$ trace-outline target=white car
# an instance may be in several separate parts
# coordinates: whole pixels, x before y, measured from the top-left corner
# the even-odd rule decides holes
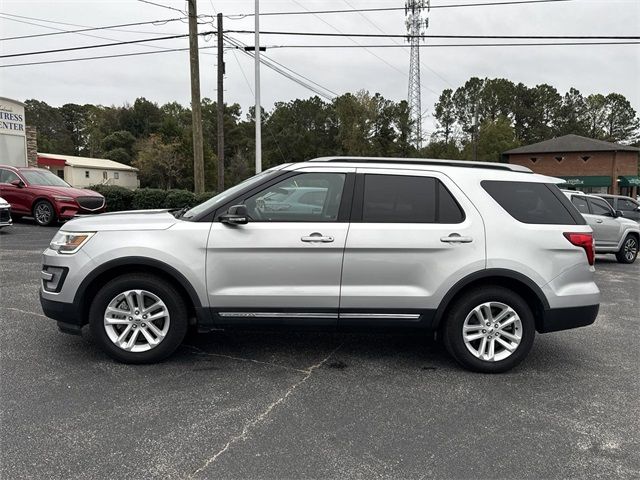
[[[0,196],[0,228],[6,227],[12,225],[12,220],[10,212],[10,204]]]

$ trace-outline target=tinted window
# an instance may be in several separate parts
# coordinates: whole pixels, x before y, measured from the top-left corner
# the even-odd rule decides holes
[[[338,173],[303,173],[286,179],[273,185],[250,197],[246,198],[244,202],[247,207],[249,216],[253,221],[300,222],[328,222],[337,220],[346,174]],[[312,195],[310,197],[303,200],[304,195]]]
[[[363,209],[362,221],[372,223],[459,223],[464,219],[464,215],[459,206],[448,190],[437,179],[428,177],[392,175],[380,175],[370,174],[365,175]]]
[[[586,199],[579,196],[572,196],[571,200],[573,204],[578,210],[580,213],[585,214],[589,214],[589,208]]]
[[[633,211],[637,209],[639,205],[635,203],[631,200],[625,199],[619,199],[618,202],[618,209],[624,211]]]
[[[611,208],[604,200],[589,198],[589,202],[591,206],[592,213],[595,215],[601,215],[612,216]]]
[[[616,206],[614,204],[614,198],[612,197],[604,197],[604,198],[612,207]]]
[[[482,186],[496,202],[514,218],[520,222],[532,224],[549,224],[572,225],[577,223],[569,209],[574,209],[568,199],[559,191],[555,185],[549,185],[541,183],[501,181],[485,181],[480,182]]]
[[[10,183],[15,180],[19,180],[19,177],[13,172],[9,170],[4,169],[0,169],[0,183]]]

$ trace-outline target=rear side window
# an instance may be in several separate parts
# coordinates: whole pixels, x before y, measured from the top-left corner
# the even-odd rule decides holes
[[[392,175],[365,174],[362,221],[370,223],[461,223],[464,219],[464,214],[456,201],[451,194],[439,180],[431,177]]]
[[[573,204],[578,210],[580,213],[584,214],[588,214],[590,213],[588,205],[586,199],[579,196],[578,196],[573,195],[571,200]]]
[[[584,224],[585,222],[569,201],[555,185],[550,184],[527,182],[495,181],[486,180],[481,182],[482,186],[496,202],[514,218],[522,223],[533,224],[544,224],[567,225]]]

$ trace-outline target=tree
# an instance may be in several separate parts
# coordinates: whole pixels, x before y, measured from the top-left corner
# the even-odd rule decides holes
[[[121,130],[112,133],[104,138],[101,143],[102,150],[104,151],[104,157],[116,161],[130,165],[132,160],[133,149],[136,139],[130,132]]]
[[[519,146],[515,133],[510,121],[507,117],[502,116],[494,120],[486,119],[481,125],[479,130],[478,151],[478,159],[481,160],[496,162],[500,161],[502,153],[515,147]]]
[[[436,133],[443,138],[445,146],[449,143],[452,135],[454,126],[456,119],[456,109],[453,100],[453,89],[445,89],[441,94],[434,108],[434,116],[437,122],[437,129]]]
[[[588,128],[588,124],[586,115],[587,111],[586,101],[580,92],[574,88],[570,88],[569,92],[564,95],[560,109],[559,109],[555,124],[555,136],[561,136],[569,134],[573,134],[585,136],[589,135]]]
[[[611,93],[605,97],[605,109],[603,123],[604,128],[605,140],[613,142],[628,141],[632,141],[636,138],[640,124],[640,120],[636,117],[636,113],[627,99],[622,95],[615,93]]]
[[[137,155],[136,159],[133,163],[133,166],[139,169],[139,175],[142,186],[158,187],[168,189],[184,185],[185,173],[187,165],[187,159],[181,156],[178,151],[178,144],[175,143],[169,144],[164,143],[159,135],[154,134],[144,139],[138,141],[136,145]]]

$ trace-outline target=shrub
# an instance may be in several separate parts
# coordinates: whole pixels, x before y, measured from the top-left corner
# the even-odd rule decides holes
[[[173,208],[192,207],[196,205],[197,203],[195,194],[189,191],[185,190],[169,190],[166,197],[164,208]]]
[[[210,192],[204,192],[195,195],[195,204],[197,205],[202,203],[216,195],[217,193],[213,191],[208,191]]]
[[[132,210],[132,203],[134,195],[134,191],[125,188],[120,186],[108,185],[94,185],[90,187],[90,189],[99,193],[105,197],[106,203],[106,209],[110,212],[128,210]]]
[[[159,209],[166,208],[166,199],[169,191],[158,189],[146,188],[135,190],[131,207],[135,210],[146,209]]]

